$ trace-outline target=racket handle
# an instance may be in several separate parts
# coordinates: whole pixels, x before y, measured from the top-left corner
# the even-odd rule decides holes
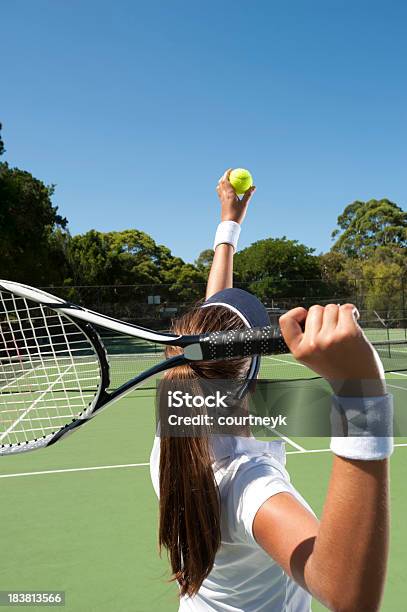
[[[289,350],[282,336],[280,329],[274,326],[267,326],[241,330],[237,330],[225,332],[214,332],[206,334],[202,334],[199,338],[199,343],[202,353],[202,360],[214,360],[227,359],[239,357],[248,357],[256,354],[260,355],[264,355],[288,353]]]

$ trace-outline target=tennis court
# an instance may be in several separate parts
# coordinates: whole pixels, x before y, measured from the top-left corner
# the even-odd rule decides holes
[[[3,502],[1,506],[0,519],[3,526],[3,557],[8,561],[2,564],[1,581],[6,590],[62,590],[66,592],[65,609],[80,612],[98,611],[145,612],[158,607],[169,612],[177,610],[177,588],[168,582],[168,569],[165,559],[160,560],[157,549],[157,501],[150,482],[148,463],[154,432],[154,389],[140,388],[108,409],[90,424],[58,445],[33,453],[1,458],[0,479]],[[407,586],[404,579],[404,552],[407,545],[404,522],[407,439],[396,438],[397,447],[392,459],[392,544],[390,566],[383,611],[404,610],[407,596]],[[294,437],[286,439],[287,465],[293,481],[318,514],[322,508],[331,462],[327,438]],[[148,352],[140,341],[132,341],[133,351],[113,340],[109,343],[114,385],[160,357]],[[261,376],[284,378],[307,377],[310,373],[287,355],[264,358]],[[388,372],[390,388],[400,405],[407,397],[407,371]],[[392,344],[388,365],[401,363],[407,346]],[[323,610],[316,602],[312,609]]]

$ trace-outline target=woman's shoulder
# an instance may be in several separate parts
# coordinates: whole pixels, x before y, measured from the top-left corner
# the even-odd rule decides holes
[[[221,492],[238,500],[243,503],[247,496],[253,497],[257,497],[260,490],[267,490],[268,492],[277,488],[282,489],[291,490],[290,477],[284,466],[272,456],[265,454],[260,455],[240,456],[235,458],[227,465],[221,468],[222,476],[218,481],[218,485]]]
[[[225,483],[234,481],[234,486],[244,486],[253,480],[264,477],[271,477],[280,478],[288,482],[290,481],[288,473],[285,468],[285,449],[283,441],[262,441],[252,438],[236,437],[229,436],[211,439],[211,446],[214,458],[214,470],[222,472],[219,481],[224,479]]]
[[[278,466],[277,462],[271,457],[264,455],[244,458],[240,457],[231,462],[224,472],[222,479],[218,483],[221,503],[222,517],[222,523],[232,539],[237,540],[254,545],[252,526],[256,514],[265,501],[276,494],[285,492],[291,493],[292,489],[288,475],[282,466]]]

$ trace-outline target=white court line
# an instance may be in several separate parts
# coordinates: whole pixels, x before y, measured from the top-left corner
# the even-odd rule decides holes
[[[300,450],[292,451],[286,451],[286,455],[291,454],[298,454],[302,453],[303,454],[314,453],[331,452],[330,449],[309,449],[311,450],[298,451]]]
[[[0,391],[2,391],[13,385],[14,383],[22,378],[26,377],[34,371],[34,372],[39,369],[40,369],[40,366],[35,366],[34,370],[30,369],[25,371],[15,378],[14,377],[11,381],[0,387]],[[10,373],[13,374],[12,370]],[[20,364],[21,366],[21,361]]]
[[[144,463],[120,464],[113,465],[95,466],[89,467],[48,470],[33,472],[16,473],[8,474],[0,474],[0,478],[7,478],[42,475],[61,473],[68,473],[86,471],[91,471],[122,468],[139,467],[144,467],[149,466],[148,462]],[[304,450],[287,451],[286,454],[309,454],[327,452],[331,452],[330,449],[314,449],[308,450],[304,449]],[[407,447],[407,443],[394,444],[394,447]]]
[[[73,364],[68,367],[65,372],[61,372],[57,379],[49,385],[49,387],[41,393],[41,395],[33,402],[30,405],[13,423],[13,424],[0,434],[0,441],[4,439],[8,434],[14,430],[16,425],[31,411],[35,408],[37,404],[41,401],[45,394],[53,388],[60,380],[64,374],[65,374],[72,368]]]
[[[292,451],[286,451],[286,454],[298,454],[303,453],[307,454],[316,453],[329,452],[333,452],[329,449],[309,449],[311,450],[299,451],[300,450]],[[398,444],[394,444],[394,447],[407,447],[407,443],[396,443]]]
[[[264,358],[265,357],[268,359],[272,360],[273,362],[276,361],[286,364],[292,365],[300,367],[306,367],[305,365],[301,364],[296,361],[289,361],[285,359],[279,358],[272,356],[268,356],[266,355],[262,357]]]
[[[149,466],[149,463],[136,463],[132,464],[121,464],[98,466],[87,467],[77,468],[72,468],[52,470],[48,470],[33,472],[16,473],[10,474],[6,474],[0,475],[0,478],[6,478],[26,476],[30,476],[50,474],[61,473],[73,472],[88,471],[101,470],[122,468],[135,467]]]
[[[298,452],[304,452],[307,450],[286,436],[282,434],[277,430],[270,427],[266,427],[269,431],[274,433],[277,435],[287,443],[296,448]]]
[[[401,387],[397,385],[390,384],[387,382],[386,381],[386,386],[389,387],[405,391],[407,391],[407,387]]]

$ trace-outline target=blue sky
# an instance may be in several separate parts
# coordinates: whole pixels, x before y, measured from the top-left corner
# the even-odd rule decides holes
[[[204,2],[181,0],[143,2],[124,0],[17,0],[2,4],[0,50],[3,61],[0,88],[0,115],[7,152],[4,159],[57,186],[54,201],[68,220],[72,234],[95,228],[104,231],[133,227],[143,230],[189,262],[211,245],[219,215],[215,185],[224,168],[242,166],[251,169],[258,189],[241,235],[240,248],[264,237],[287,235],[321,251],[328,250],[337,215],[353,200],[387,197],[406,206],[407,76],[406,2],[400,1],[353,0],[343,1],[208,0]]]

